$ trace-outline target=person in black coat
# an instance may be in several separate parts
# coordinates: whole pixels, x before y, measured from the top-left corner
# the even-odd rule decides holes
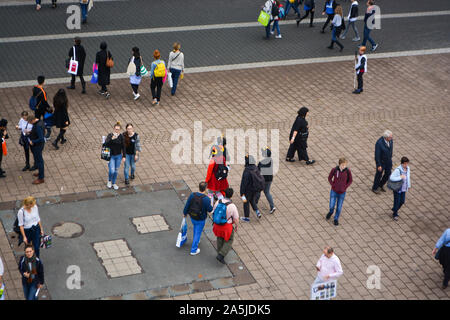
[[[82,94],[86,93],[85,89],[86,87],[85,81],[83,76],[86,54],[85,50],[83,46],[81,46],[81,39],[77,37],[74,40],[74,46],[70,49],[68,54],[70,58],[74,57],[74,49],[75,51],[75,60],[78,61],[78,65],[77,76],[79,76],[81,82],[82,88]],[[76,76],[72,74],[71,79],[71,85],[66,88],[70,89],[75,89],[75,80]]]
[[[55,126],[60,129],[59,134],[56,139],[52,144],[56,148],[54,149],[59,149],[58,144],[59,140],[63,145],[67,140],[63,137],[67,129],[70,124],[70,121],[68,113],[68,99],[66,93],[64,89],[59,89],[59,91],[55,94],[53,102],[55,108],[54,115]]]
[[[39,173],[32,174],[38,177],[32,184],[39,184],[44,183],[44,160],[42,154],[45,145],[44,132],[44,122],[36,117],[32,122],[30,122],[33,126],[30,135],[28,136],[29,142],[34,159],[36,165],[39,171]]]
[[[26,300],[37,300],[36,293],[38,289],[42,288],[44,281],[44,269],[43,265],[41,261],[36,255],[32,244],[25,245],[25,255],[20,258],[18,266],[19,271],[22,277],[22,283],[24,294]]]
[[[45,76],[41,75],[37,77],[38,84],[33,87],[32,95],[36,98],[36,102],[35,117],[39,119],[40,119],[44,116],[45,112],[49,112],[50,108],[50,105],[48,104],[46,91],[45,91],[43,87],[45,82]]]
[[[391,174],[392,167],[393,145],[393,136],[391,131],[386,130],[383,135],[383,136],[378,139],[375,145],[375,152],[376,172],[372,189],[373,192],[377,194],[381,191],[386,193],[386,191],[383,187],[388,180]]]
[[[298,112],[298,115],[291,129],[290,136],[289,135],[290,144],[286,158],[286,161],[291,162],[295,161],[294,157],[296,150],[300,161],[305,160],[307,165],[315,164],[315,160],[310,160],[307,153],[307,141],[309,133],[308,129],[309,129],[308,123],[305,118],[310,110],[306,107],[301,107]]]
[[[107,58],[113,58],[109,50],[107,50],[107,46],[106,42],[101,42],[100,47],[101,51],[97,52],[95,61],[98,66],[98,83],[101,89],[98,93],[105,96],[107,98],[111,97],[108,91],[106,86],[110,84],[110,68],[106,64]]]
[[[242,221],[249,222],[250,220],[249,216],[250,212],[250,204],[258,217],[261,218],[261,214],[258,208],[257,201],[260,196],[260,191],[255,191],[253,178],[252,177],[252,171],[258,170],[254,157],[250,155],[245,155],[245,166],[242,177],[240,187],[240,194],[243,198],[244,204],[244,217],[240,217]]]

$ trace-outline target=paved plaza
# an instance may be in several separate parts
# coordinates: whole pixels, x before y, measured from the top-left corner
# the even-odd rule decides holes
[[[159,42],[170,48],[170,43],[181,38],[182,48],[195,55],[193,42],[211,59],[206,62],[194,57],[173,98],[165,84],[159,106],[151,106],[149,79],[143,79],[140,99],[135,103],[128,79],[112,79],[108,101],[97,94],[97,87],[88,83],[86,96],[77,91],[68,91],[71,126],[66,134],[67,142],[56,151],[49,143],[44,147],[45,184],[32,185],[32,172],[21,172],[24,163],[23,149],[18,145],[19,133],[13,129],[23,110],[27,110],[31,86],[1,88],[1,83],[34,80],[36,72],[44,72],[48,64],[50,77],[64,77],[63,62],[70,40],[58,40],[58,61],[43,61],[43,70],[34,69],[32,74],[18,73],[8,66],[7,72],[0,74],[0,116],[9,120],[8,154],[1,165],[8,176],[0,181],[0,254],[5,264],[6,299],[24,299],[16,261],[23,248],[17,248],[11,227],[20,202],[28,195],[38,198],[45,233],[50,233],[52,227],[64,221],[80,222],[84,234],[68,240],[54,235],[53,248],[41,249],[46,275],[45,299],[310,299],[310,287],[316,275],[315,265],[325,245],[332,245],[345,273],[338,279],[337,299],[450,299],[450,290],[441,290],[442,268],[430,252],[450,221],[450,170],[446,165],[450,149],[450,52],[389,58],[368,53],[368,73],[364,76],[364,94],[353,95],[353,60],[350,40],[343,42],[350,47],[345,55],[349,57],[340,61],[230,70],[189,73],[189,68],[217,65],[212,48],[201,42],[198,32],[190,45],[181,35],[152,34],[152,43]],[[277,209],[273,215],[263,194],[259,203],[264,216],[259,221],[252,211],[249,224],[240,223],[232,248],[235,250],[227,259],[227,267],[215,261],[215,238],[207,227],[200,246],[202,252],[196,257],[188,256],[188,243],[181,249],[175,247],[185,196],[206,178],[207,164],[175,164],[170,157],[177,141],[172,141],[173,131],[184,128],[194,136],[194,121],[201,121],[203,133],[214,128],[278,132],[279,141],[268,141],[279,164],[271,192]],[[136,178],[125,188],[122,167],[119,173],[117,194],[104,199],[108,175],[107,162],[100,159],[102,137],[110,133],[115,122],[132,123],[141,137],[142,156],[137,164]],[[400,220],[392,221],[392,191],[377,195],[370,191],[375,173],[374,144],[387,128],[394,133],[394,168],[404,155],[410,159],[412,188],[407,193],[405,204],[399,212]],[[235,46],[244,45],[237,40],[227,52],[232,56],[222,64],[247,63],[253,61],[318,58],[328,53],[319,47],[319,25],[308,35],[315,46],[305,53],[300,50],[309,45],[287,40],[288,35],[295,32],[295,25],[277,46],[274,39],[266,44],[280,50],[280,56],[262,50],[260,58],[253,58],[244,47],[244,57],[233,59]],[[326,178],[341,156],[348,159],[354,181],[348,191],[338,226],[324,219],[328,210],[330,187]],[[288,163],[284,161],[289,144],[288,136],[299,106],[309,106],[309,155],[318,162],[308,167],[303,162]],[[106,260],[98,257],[99,243],[120,240],[117,251],[127,253],[121,263],[128,266],[129,275],[120,275],[117,270],[108,270]],[[83,290],[67,290],[64,286],[69,275],[64,271],[71,258],[91,271],[84,279]],[[242,202],[238,194],[244,160],[235,158],[227,180],[235,191],[234,202],[243,216]],[[431,35],[422,45],[418,41],[408,45],[408,50],[450,48],[445,32]],[[170,230],[151,231],[133,223],[133,218],[160,215]],[[401,46],[394,43],[403,36],[397,32],[390,40],[387,30],[374,31],[384,42],[380,54],[399,50]],[[368,289],[366,284],[370,265],[381,268],[381,289]],[[17,42],[6,50],[0,49],[1,60],[12,48],[35,48],[39,54],[45,49],[32,43]],[[425,28],[448,26],[448,17],[427,18]],[[50,84],[45,86],[49,97],[68,84]],[[213,38],[215,33],[227,40],[227,31],[205,31],[204,39]],[[263,28],[254,28],[255,35],[249,42],[262,42]],[[254,20],[245,10],[234,17],[239,22]],[[90,38],[85,44],[93,56],[98,38]],[[447,3],[432,0],[437,10],[449,10]],[[132,45],[117,49],[124,60]],[[26,36],[26,32],[6,35],[3,31],[0,37]],[[407,12],[396,5],[392,8],[392,13]],[[290,58],[283,48],[294,45]],[[147,44],[147,57],[157,45]],[[324,49],[329,40],[329,32],[322,39]],[[136,45],[148,38],[135,36]],[[205,137],[204,148],[211,142],[211,137]],[[134,257],[140,269],[126,257]],[[385,23],[395,29],[394,19]],[[176,274],[175,264],[185,270]],[[24,64],[30,52],[23,52]],[[418,37],[425,40],[426,29]],[[203,281],[211,281],[203,286],[195,284]],[[113,205],[110,213],[103,206]],[[126,64],[114,72],[123,72]],[[110,221],[106,229],[102,222]]]

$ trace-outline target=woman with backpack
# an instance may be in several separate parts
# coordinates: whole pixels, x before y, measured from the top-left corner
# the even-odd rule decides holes
[[[126,130],[123,134],[124,138],[125,150],[125,161],[124,170],[125,184],[129,186],[129,177],[131,180],[135,179],[136,162],[138,161],[141,150],[140,139],[139,135],[134,131],[133,125],[130,123],[126,125]],[[131,173],[129,176],[129,170],[131,166]]]
[[[110,149],[110,160],[108,165],[109,171],[109,175],[107,185],[107,189],[113,187],[115,191],[119,189],[116,183],[116,181],[121,162],[125,162],[125,151],[124,136],[121,132],[122,128],[120,122],[117,122],[114,126],[114,132],[107,135],[104,145]]]
[[[44,270],[43,265],[32,245],[26,245],[24,251],[25,255],[20,258],[18,266],[20,273],[22,277],[22,283],[24,295],[26,300],[38,300],[36,294],[38,289],[42,288],[44,281]]]
[[[226,159],[224,153],[224,147],[222,146],[216,145],[212,147],[211,154],[212,157],[208,166],[207,173],[205,181],[206,181],[209,192],[208,194],[211,198],[215,197],[219,199],[223,198],[224,192],[228,187],[228,183],[227,179],[228,169],[226,163]]]
[[[39,214],[38,208],[36,204],[36,200],[33,196],[29,196],[23,200],[23,206],[19,210],[17,214],[17,226],[20,228],[19,245],[23,242],[27,245],[32,243],[35,252],[37,257],[39,257],[40,251],[40,239],[44,234],[44,232]]]
[[[68,99],[66,93],[64,89],[59,89],[55,95],[53,100],[53,104],[55,109],[54,114],[55,126],[60,129],[58,136],[52,144],[57,150],[59,149],[58,144],[59,140],[63,145],[67,141],[64,137],[69,125],[70,125],[70,121],[68,113]]]
[[[151,85],[152,99],[153,97],[152,105],[159,105],[160,101],[162,86],[167,73],[166,70],[165,62],[160,59],[161,55],[159,50],[155,50],[153,54],[154,60],[151,65],[150,78],[151,76],[151,82],[150,87]]]
[[[178,81],[181,75],[184,71],[184,55],[180,50],[181,45],[177,42],[173,44],[173,51],[170,52],[168,62],[168,68],[171,74],[172,79],[173,83],[171,91],[171,95],[174,96],[176,92]]]
[[[134,99],[135,101],[139,99],[140,97],[139,92],[138,94],[139,85],[141,81],[142,77],[141,76],[141,70],[142,60],[139,49],[138,47],[133,47],[132,50],[132,56],[130,59],[129,64],[133,63],[135,68],[135,70],[134,74],[130,75],[130,83],[133,91]]]

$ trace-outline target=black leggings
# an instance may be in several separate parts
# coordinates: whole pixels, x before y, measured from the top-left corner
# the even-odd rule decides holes
[[[310,26],[314,25],[313,24],[314,15],[314,11],[310,10],[308,10],[306,11],[304,16],[300,18],[300,21],[304,19],[310,15]]]
[[[134,93],[137,94],[138,94],[139,85],[133,84],[131,84],[131,88],[132,87]]]
[[[65,132],[66,134],[66,129],[62,128],[60,128],[60,131],[55,141],[57,143],[59,141],[63,142],[61,141],[65,140],[64,137]]]
[[[322,31],[324,31],[327,25],[333,20],[334,16],[334,14],[327,14],[327,19],[325,23],[322,28]]]
[[[28,167],[30,163],[29,159],[30,161],[30,146],[27,142],[23,147],[24,148],[26,163],[26,164]],[[28,139],[27,137],[26,139]]]
[[[162,77],[158,77],[156,78],[152,78],[150,87],[151,85],[152,98],[154,99],[156,98],[159,103],[161,95],[161,91],[163,84],[163,79]],[[156,91],[155,93],[155,89],[156,87]]]

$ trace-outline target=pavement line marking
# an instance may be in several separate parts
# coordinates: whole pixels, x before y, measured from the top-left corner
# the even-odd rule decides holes
[[[277,61],[259,62],[236,64],[199,67],[186,68],[184,73],[188,74],[223,71],[240,70],[256,68],[274,67],[296,65],[318,63],[353,61],[354,59],[354,55],[347,55],[345,56],[326,57],[283,60]],[[380,59],[402,57],[438,54],[446,54],[450,53],[450,47],[446,48],[430,49],[390,52],[384,53],[371,53],[368,58],[371,59]],[[0,82],[0,89],[30,86],[30,87],[36,84],[36,80],[25,80],[23,81]],[[62,78],[56,78],[46,79],[46,84],[67,84],[69,80],[69,76]],[[111,79],[126,79],[130,77],[125,73],[115,73],[111,75]],[[92,76],[92,74],[85,74],[84,76],[88,78]]]
[[[234,23],[218,24],[170,27],[163,27],[125,30],[98,31],[94,32],[74,32],[62,34],[44,35],[30,36],[10,37],[0,38],[0,43],[28,42],[31,41],[44,41],[66,39],[71,39],[75,36],[79,36],[83,38],[116,36],[133,35],[163,33],[212,30],[231,29],[255,27],[263,27],[257,22],[245,22],[241,23]],[[450,15],[450,10],[446,10],[442,11],[417,12],[409,13],[387,14],[382,15],[382,19],[407,18],[437,16]],[[279,22],[282,25],[291,24],[295,21],[293,20]],[[326,22],[326,18],[315,19],[316,23]],[[303,24],[307,24],[310,22],[306,19],[301,22]],[[358,20],[362,20],[363,18],[359,16]]]

